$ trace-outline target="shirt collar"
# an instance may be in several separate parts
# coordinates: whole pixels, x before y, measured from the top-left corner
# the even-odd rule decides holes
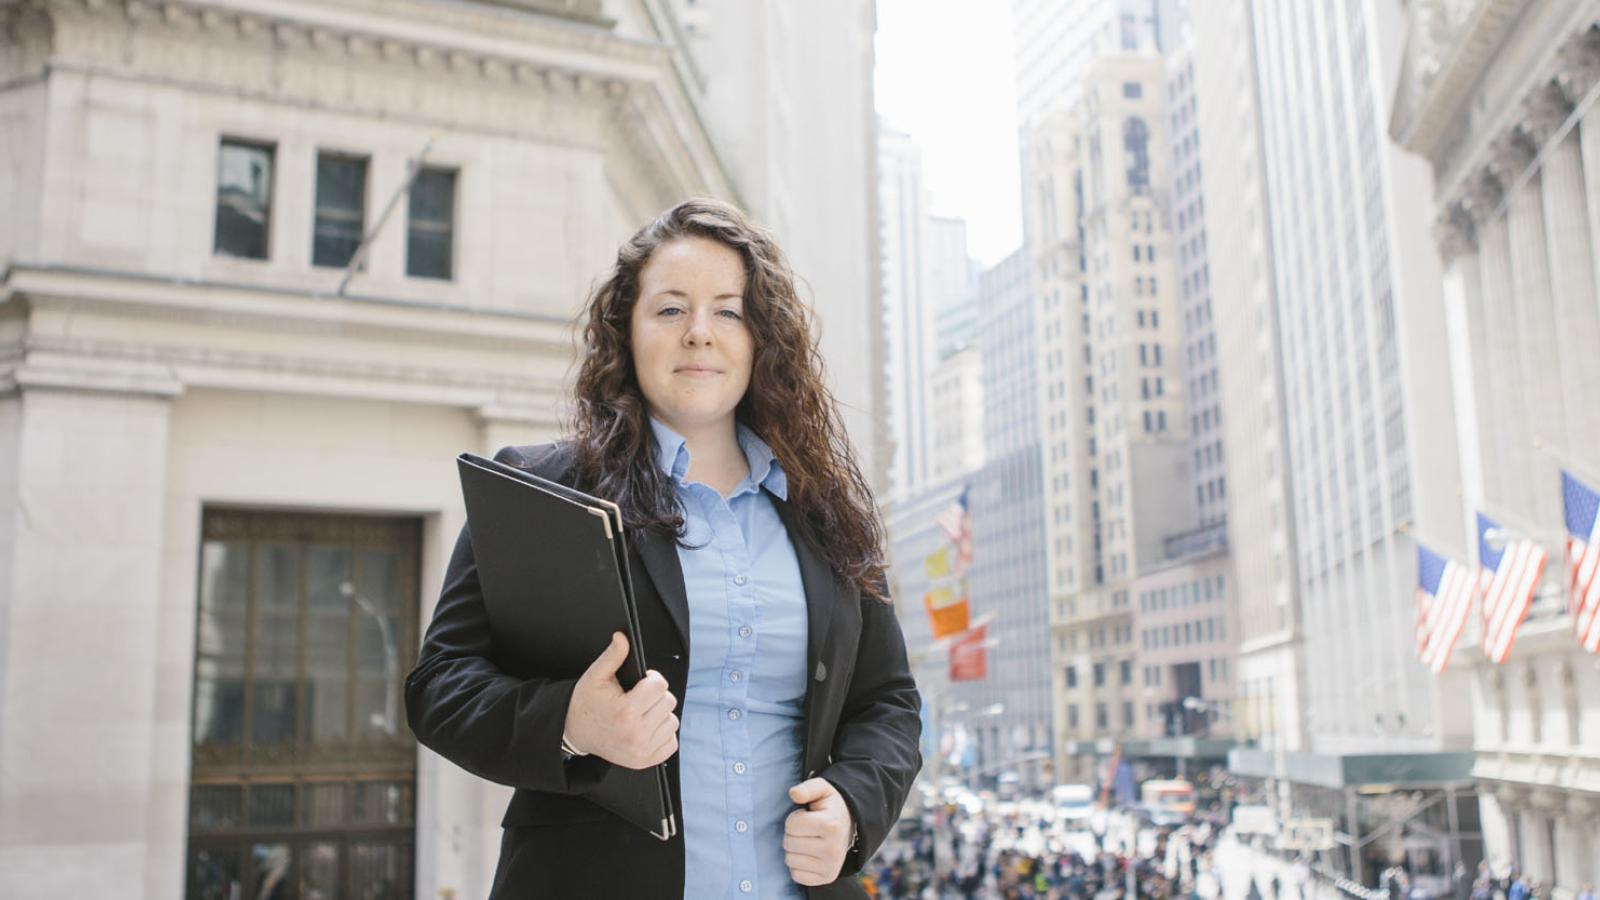
[[[730,496],[763,487],[780,499],[787,500],[787,483],[786,476],[769,445],[742,423],[736,423],[736,438],[749,466],[749,474]],[[652,416],[649,420],[656,440],[658,464],[662,471],[681,485],[689,467],[690,455],[684,438]]]

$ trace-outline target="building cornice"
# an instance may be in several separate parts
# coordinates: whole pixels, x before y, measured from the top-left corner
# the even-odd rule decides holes
[[[661,193],[669,200],[692,194],[733,195],[731,179],[714,150],[697,105],[666,44],[622,36],[605,27],[483,3],[432,3],[409,0],[345,0],[311,3],[300,0],[31,0],[0,6],[1,82],[18,81],[46,68],[158,83],[273,102],[416,123],[452,131],[480,131],[564,143],[601,143],[604,128],[621,128],[646,170],[669,178]]]

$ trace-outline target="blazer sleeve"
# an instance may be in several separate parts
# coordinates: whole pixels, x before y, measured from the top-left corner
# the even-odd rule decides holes
[[[831,764],[817,774],[832,783],[845,799],[857,828],[858,842],[846,858],[839,877],[857,874],[893,829],[920,768],[921,701],[909,664],[903,635],[892,605],[864,594],[861,598],[862,626],[855,665],[833,744]]]
[[[566,714],[576,679],[518,678],[501,671],[491,659],[491,636],[468,529],[463,526],[449,562],[437,606],[423,642],[416,667],[405,680],[407,720],[418,741],[472,774],[501,784],[549,792],[573,794],[589,791],[612,765],[595,755],[566,761],[559,750]],[[496,456],[503,461],[507,451]]]

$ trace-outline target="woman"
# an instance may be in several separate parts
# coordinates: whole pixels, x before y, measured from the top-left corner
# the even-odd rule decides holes
[[[627,692],[614,676],[629,647],[619,634],[580,678],[516,679],[497,667],[466,530],[458,540],[418,665],[407,681],[407,714],[419,741],[476,775],[517,788],[506,814],[494,897],[861,897],[852,879],[893,827],[919,765],[920,703],[884,580],[881,528],[824,379],[809,320],[782,255],[770,236],[724,202],[694,199],[670,209],[620,248],[614,270],[589,298],[571,439],[553,444],[503,449],[497,459],[617,502],[629,527],[640,633],[650,672]],[[641,768],[667,761],[680,835],[663,843],[583,798],[614,767]]]

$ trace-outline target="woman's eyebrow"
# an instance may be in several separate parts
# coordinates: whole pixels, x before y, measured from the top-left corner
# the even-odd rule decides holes
[[[679,289],[673,288],[658,290],[651,297],[658,297],[664,295],[688,299],[689,295],[685,292]],[[743,293],[723,293],[715,296],[713,300],[737,299],[743,301]]]

